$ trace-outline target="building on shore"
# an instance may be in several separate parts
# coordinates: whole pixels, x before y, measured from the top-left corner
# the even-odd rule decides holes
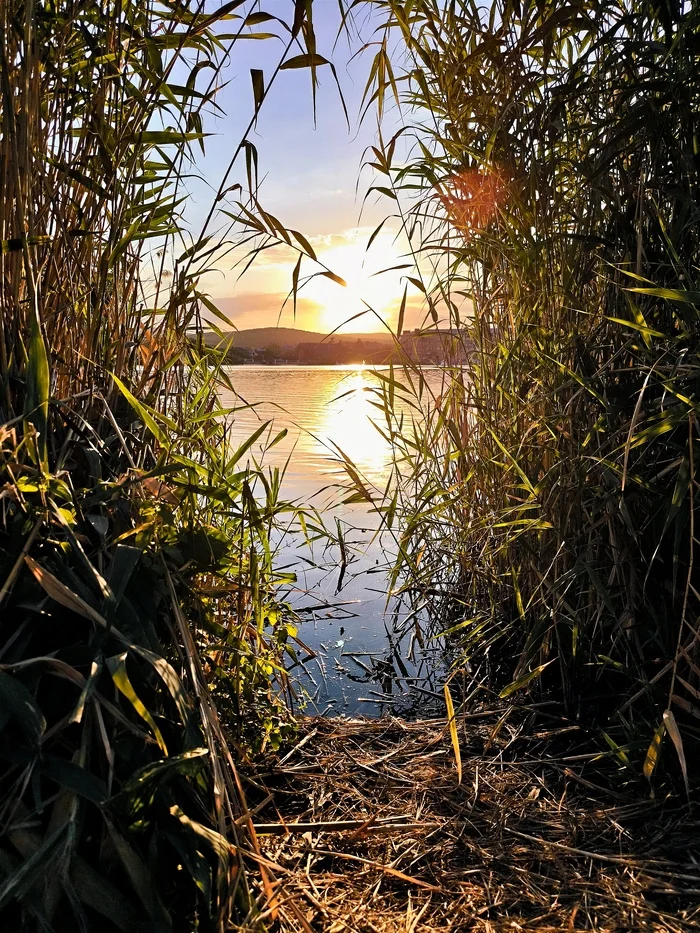
[[[451,363],[458,365],[467,361],[473,352],[474,346],[464,329],[452,328],[446,329],[430,328],[412,330],[401,335],[400,340],[402,349],[407,356],[416,362],[427,364],[434,364]]]
[[[311,343],[300,343],[296,349],[296,360],[302,364],[329,365],[366,363],[372,365],[387,362],[391,355],[391,347],[382,343],[363,339],[340,341],[331,340]]]

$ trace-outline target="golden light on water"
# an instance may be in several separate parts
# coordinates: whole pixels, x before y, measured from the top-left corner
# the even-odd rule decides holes
[[[372,389],[377,383],[361,365],[334,387],[335,392],[324,401],[323,414],[319,424],[319,439],[342,451],[368,481],[373,482],[381,481],[385,475],[390,453],[389,446],[372,422],[379,419],[380,413],[372,402]]]

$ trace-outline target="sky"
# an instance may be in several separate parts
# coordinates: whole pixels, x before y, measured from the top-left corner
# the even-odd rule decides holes
[[[259,152],[260,202],[285,226],[298,230],[310,242],[320,261],[348,283],[345,289],[326,277],[316,276],[299,293],[295,313],[291,299],[285,306],[298,253],[286,246],[264,252],[240,279],[233,260],[242,258],[241,251],[216,263],[217,268],[203,276],[202,285],[236,329],[281,325],[328,332],[342,325],[343,332],[372,332],[395,326],[405,284],[403,269],[382,275],[375,273],[406,261],[396,221],[387,221],[367,252],[367,242],[378,224],[391,212],[391,202],[374,192],[364,201],[368,187],[376,182],[371,169],[359,170],[376,135],[376,119],[372,106],[362,123],[358,115],[374,49],[358,55],[361,40],[337,39],[340,20],[337,0],[314,0],[313,13],[318,53],[333,62],[348,113],[348,127],[336,82],[328,66],[319,66],[315,121],[309,69],[285,70],[278,75],[264,101],[257,124],[249,137]],[[254,110],[250,68],[262,69],[266,86],[285,47],[279,39],[237,41],[223,74],[225,83],[215,99],[223,114],[205,117],[206,156],[197,159],[196,168],[204,180],[191,179],[185,216],[192,230],[198,230],[211,205],[214,192]],[[249,4],[291,22],[291,0],[267,0],[264,6]],[[409,283],[406,326],[418,325],[419,294]],[[245,159],[240,156],[228,183],[245,180]],[[303,261],[300,280],[320,269],[310,261]],[[387,117],[389,132],[398,127],[396,111]],[[372,23],[363,23],[363,40],[372,39]],[[276,24],[266,23],[249,31],[271,31]]]

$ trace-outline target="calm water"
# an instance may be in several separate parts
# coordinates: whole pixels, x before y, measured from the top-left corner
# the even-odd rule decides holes
[[[372,391],[380,381],[371,371],[358,367],[244,366],[228,370],[239,399],[224,393],[221,402],[228,407],[245,401],[253,407],[238,412],[232,422],[234,444],[242,442],[270,418],[274,422],[250,453],[259,458],[266,443],[285,427],[289,433],[264,456],[266,465],[286,467],[281,496],[322,509],[325,525],[333,532],[341,531],[347,547],[348,565],[341,578],[339,546],[319,544],[312,550],[291,535],[284,539],[277,564],[297,571],[297,584],[289,593],[290,602],[303,611],[299,636],[317,655],[294,672],[313,712],[377,714],[386,709],[403,710],[430,702],[438,691],[434,681],[438,665],[436,643],[425,643],[413,621],[406,632],[405,615],[390,602],[387,609],[387,554],[392,542],[378,540],[378,516],[368,504],[341,504],[348,481],[340,451],[354,463],[367,486],[381,492],[387,484],[392,450],[375,426],[384,422]],[[443,376],[436,370],[426,373],[427,382],[437,393]]]

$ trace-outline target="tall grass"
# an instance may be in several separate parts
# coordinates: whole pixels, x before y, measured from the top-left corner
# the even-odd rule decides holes
[[[294,3],[288,24],[238,0],[221,5],[160,0],[7,0],[0,9],[0,722],[0,916],[6,929],[215,930],[257,923],[259,889],[273,918],[278,917],[270,874],[261,861],[238,769],[250,750],[279,741],[289,727],[282,696],[287,685],[280,657],[295,633],[276,600],[269,533],[282,510],[278,479],[246,468],[247,445],[231,446],[216,390],[226,374],[191,335],[217,310],[200,288],[201,274],[234,242],[254,252],[272,240],[290,241],[292,235],[257,204],[256,152],[245,132],[233,154],[204,229],[192,238],[181,219],[185,180],[205,140],[205,119],[214,109],[223,65],[242,39],[282,36],[279,69],[320,66],[308,4]],[[272,78],[254,70],[249,87],[252,128]]]
[[[397,435],[403,479],[385,509],[402,531],[396,581],[440,610],[485,683],[505,695],[537,686],[559,692],[569,714],[598,722],[622,760],[652,776],[664,733],[669,735],[683,768],[697,757],[700,710],[700,646],[697,541],[699,336],[698,246],[700,238],[697,39],[700,17],[697,5],[618,0],[565,3],[376,0],[375,12],[382,16],[368,93],[384,109],[400,104],[404,125],[382,148],[374,164],[398,204],[425,296],[426,320],[461,328],[476,348],[465,371],[451,370],[448,388],[412,444]]]

